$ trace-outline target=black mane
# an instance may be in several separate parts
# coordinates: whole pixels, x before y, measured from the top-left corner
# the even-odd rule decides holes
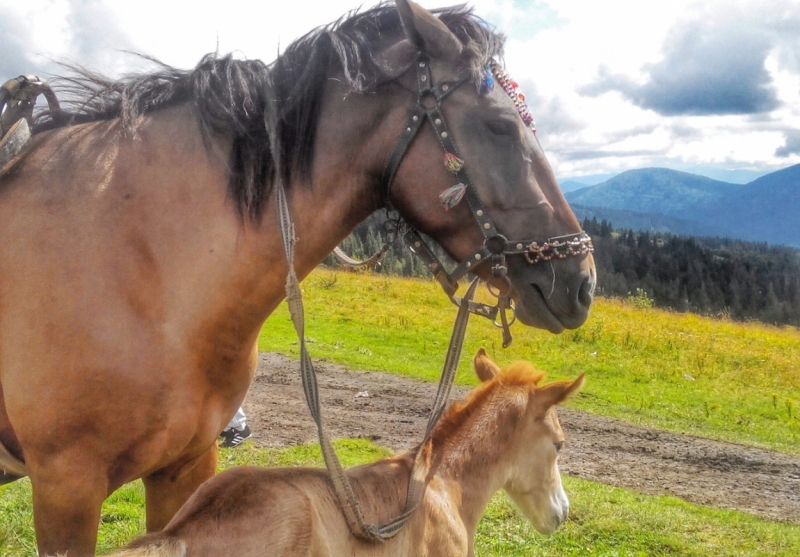
[[[336,22],[316,29],[295,41],[269,66],[258,60],[245,61],[209,53],[193,70],[178,70],[150,58],[159,68],[152,73],[128,76],[115,81],[76,66],[68,66],[73,74],[52,80],[60,95],[65,96],[68,116],[55,122],[46,111],[39,115],[34,132],[85,122],[121,118],[123,133],[135,134],[137,118],[144,113],[186,102],[191,102],[206,141],[218,134],[234,138],[230,158],[229,191],[242,213],[259,219],[274,180],[275,166],[270,149],[268,103],[272,99],[278,118],[274,133],[284,182],[288,184],[292,176],[308,176],[312,165],[316,125],[321,106],[325,82],[333,72],[339,72],[353,92],[364,92],[380,84],[387,74],[375,55],[388,38],[400,39],[402,28],[395,5],[383,3],[365,12],[348,14]],[[462,5],[434,11],[463,44],[473,77],[477,81],[489,60],[502,54],[504,38]]]

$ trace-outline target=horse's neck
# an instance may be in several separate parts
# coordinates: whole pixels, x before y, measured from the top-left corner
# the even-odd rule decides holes
[[[298,275],[302,278],[324,259],[358,224],[382,205],[382,195],[378,188],[376,169],[381,169],[385,156],[385,149],[379,133],[391,105],[375,96],[348,94],[348,89],[336,80],[329,80],[323,108],[320,113],[314,144],[314,159],[308,177],[299,176],[286,188],[297,237],[295,264]],[[273,194],[266,216],[267,222],[277,215]],[[277,228],[267,223],[268,230],[274,232]]]

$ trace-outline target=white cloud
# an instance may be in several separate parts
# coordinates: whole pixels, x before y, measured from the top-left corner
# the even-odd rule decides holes
[[[768,11],[760,1],[632,0],[473,0],[476,13],[508,34],[506,61],[509,72],[529,90],[542,142],[558,175],[594,174],[665,163],[677,168],[688,164],[771,170],[799,162],[800,156],[787,147],[800,127],[800,8],[794,0],[776,0]],[[0,17],[8,56],[0,67],[6,72],[27,73],[49,67],[49,59],[69,59],[114,75],[133,70],[140,62],[120,50],[136,50],[178,67],[191,67],[205,54],[218,48],[223,53],[234,51],[245,57],[272,60],[280,46],[358,6],[358,0],[267,2],[261,0],[201,1],[140,0],[136,2],[60,0],[0,0]],[[592,97],[580,94],[581,88],[596,82],[601,73],[623,77],[633,86],[647,84],[658,67],[671,76],[668,57],[678,52],[670,49],[693,25],[701,35],[711,28],[731,33],[731,44],[736,44],[736,22],[743,22],[770,45],[761,76],[773,90],[778,106],[756,117],[740,116],[711,117],[678,115],[664,116],[618,91]],[[421,0],[427,9],[452,5],[460,0]],[[693,59],[695,79],[704,71],[703,60]]]

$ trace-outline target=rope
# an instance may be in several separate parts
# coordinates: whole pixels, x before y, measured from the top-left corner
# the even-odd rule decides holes
[[[385,243],[382,247],[380,251],[374,254],[369,258],[363,261],[355,259],[349,256],[339,247],[334,248],[333,253],[334,256],[344,268],[355,270],[368,267],[374,270],[384,257],[390,247],[390,243]]]

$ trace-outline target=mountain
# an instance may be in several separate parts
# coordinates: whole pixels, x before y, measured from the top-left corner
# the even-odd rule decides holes
[[[717,223],[724,223],[731,236],[752,241],[791,245],[800,247],[800,165],[796,165],[766,175],[747,184],[735,194],[725,199],[716,207],[706,207],[701,215]]]
[[[574,180],[565,180],[559,182],[560,189],[564,193],[585,189],[591,187],[589,184],[582,183]]]
[[[744,185],[728,183],[689,173],[660,168],[637,169],[624,172],[598,185],[566,193],[569,203],[580,208],[582,216],[590,215],[611,222],[615,227],[654,230],[679,234],[719,236],[800,247],[800,164],[762,176]]]
[[[698,207],[710,207],[743,186],[715,180],[701,176],[663,168],[646,168],[626,171],[596,186],[567,194],[567,199],[572,203],[588,206],[631,211],[642,213],[655,213],[680,218],[691,218]]]
[[[578,176],[563,177],[559,177],[559,183],[566,182],[574,182],[585,185],[583,187],[593,186],[602,183],[615,176],[616,176],[616,173],[606,173],[604,174],[598,174]]]
[[[617,229],[629,229],[637,231],[646,231],[668,233],[687,236],[702,236],[706,237],[723,236],[728,236],[725,230],[699,221],[676,218],[656,213],[644,213],[624,210],[585,206],[572,203],[571,207],[577,218],[581,221],[585,219],[595,219],[599,222],[604,220],[611,223]]]
[[[692,166],[683,168],[683,171],[730,183],[741,184],[745,184],[753,181],[758,178],[765,175],[767,172],[742,169],[735,169],[731,170],[714,168],[702,166]]]

